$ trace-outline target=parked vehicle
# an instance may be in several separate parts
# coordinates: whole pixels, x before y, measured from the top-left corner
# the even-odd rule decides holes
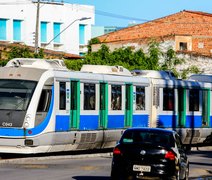
[[[125,131],[121,138],[119,142],[116,146],[113,151],[113,155],[111,171],[111,180],[127,179],[131,179],[142,178],[150,177],[154,179],[158,178],[165,179],[180,179],[187,180],[189,173],[189,164],[188,159],[186,155],[185,148],[182,143],[178,134],[174,131],[157,128],[130,128]]]

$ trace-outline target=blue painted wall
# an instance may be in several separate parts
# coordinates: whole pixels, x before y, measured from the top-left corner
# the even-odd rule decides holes
[[[47,42],[47,22],[41,22],[40,30],[41,34],[40,32],[41,42]]]
[[[56,39],[52,40],[56,43],[60,43],[60,37],[61,27],[61,23],[54,23],[53,26],[54,38]]]
[[[6,34],[7,20],[5,19],[0,19],[0,40],[7,40],[7,32]]]
[[[13,40],[16,41],[21,41],[21,22],[23,21],[19,20],[13,20]]]

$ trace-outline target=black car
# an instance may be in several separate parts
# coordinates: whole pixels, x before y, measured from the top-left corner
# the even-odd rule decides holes
[[[119,142],[116,146],[113,151],[113,155],[111,171],[111,180],[128,179],[142,179],[146,178],[161,179],[188,179],[189,169],[189,163],[185,151],[185,149],[178,134],[174,131],[156,128],[130,128],[125,131],[122,136]]]

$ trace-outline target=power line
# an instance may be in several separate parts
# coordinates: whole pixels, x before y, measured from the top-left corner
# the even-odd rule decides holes
[[[132,17],[121,15],[108,12],[97,10],[95,11],[97,15],[98,14],[104,16],[115,18],[123,19],[130,20],[142,21],[147,22],[152,20],[143,19]]]

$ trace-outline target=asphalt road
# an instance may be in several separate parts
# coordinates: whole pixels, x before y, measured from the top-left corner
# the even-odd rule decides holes
[[[27,179],[32,180],[49,180],[47,179],[56,180],[109,180],[110,172],[111,157],[111,153],[105,153],[101,154],[94,154],[72,155],[65,155],[41,157],[37,157],[21,158],[5,160],[0,160],[0,179],[11,180]],[[190,153],[189,152],[190,170],[190,179],[199,179],[196,177],[202,177],[206,175],[212,175],[212,150],[203,150],[197,151],[195,150]],[[212,178],[207,178],[207,180],[211,180]]]

